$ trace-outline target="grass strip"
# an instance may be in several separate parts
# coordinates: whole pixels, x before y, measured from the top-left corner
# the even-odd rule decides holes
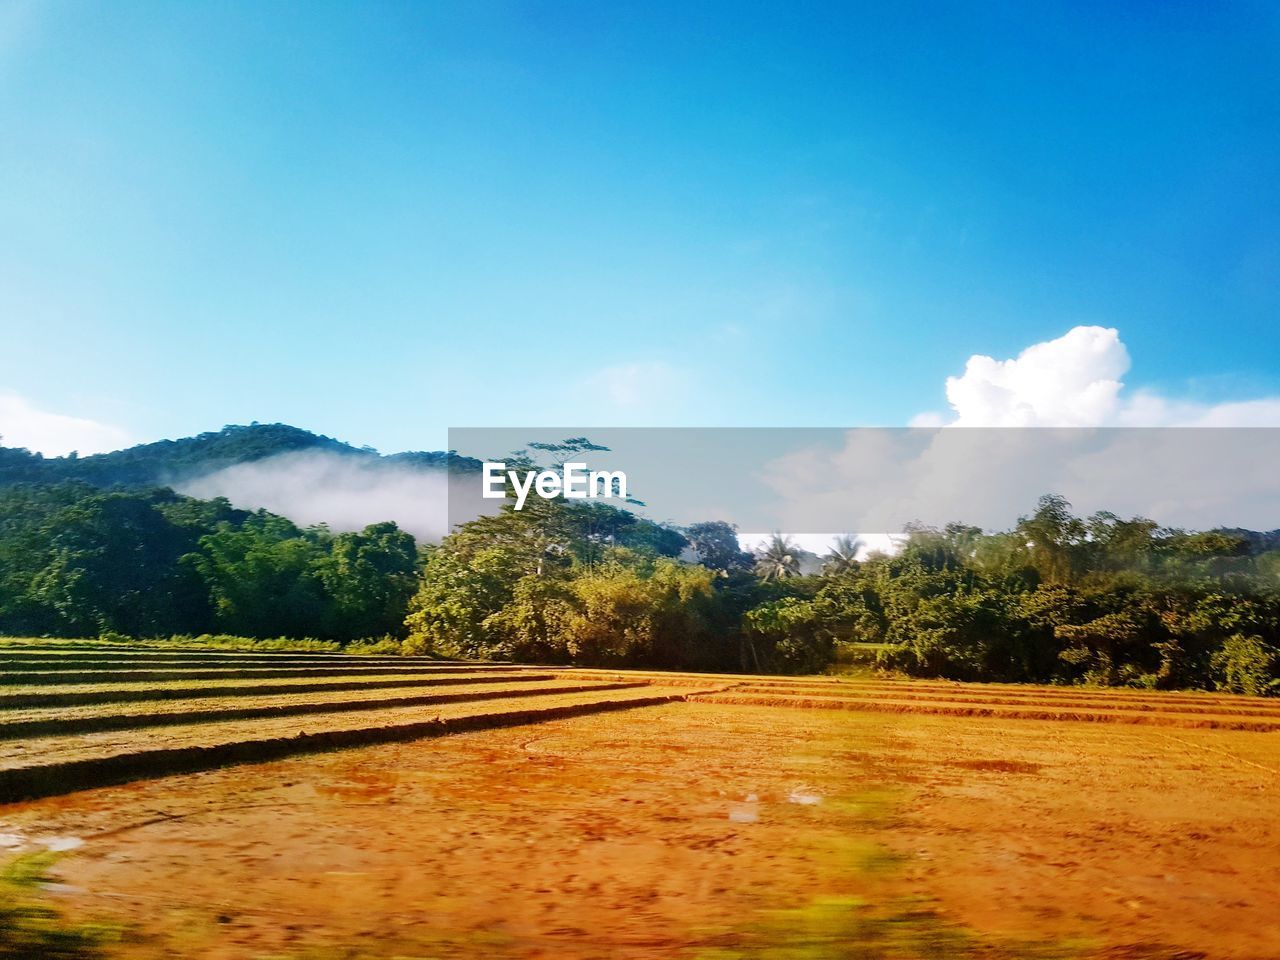
[[[355,664],[348,666],[320,666],[223,668],[186,670],[180,669],[98,669],[86,671],[20,671],[0,673],[0,686],[26,685],[43,683],[61,684],[137,680],[141,681],[238,679],[259,677],[268,678],[312,675],[316,676],[335,675],[369,676],[412,673],[425,675],[476,672],[476,667],[464,665],[434,666],[403,666],[396,664],[369,666]]]
[[[317,680],[301,679],[294,682],[232,683],[224,685],[187,686],[176,683],[163,686],[137,684],[127,688],[95,689],[32,690],[0,695],[0,717],[3,710],[39,707],[72,706],[111,703],[130,703],[168,700],[330,691],[384,689],[413,686],[428,687],[472,684],[480,682],[530,682],[553,679],[557,674],[528,672],[520,674],[458,675],[419,677],[393,675],[386,678],[368,678],[352,679],[336,677]]]
[[[1093,711],[1047,706],[1041,708],[951,704],[947,703],[898,701],[849,697],[811,697],[768,694],[743,694],[734,691],[692,697],[701,702],[738,705],[775,706],[808,709],[829,709],[902,714],[927,714],[948,716],[1128,724],[1264,732],[1280,731],[1280,721],[1240,718],[1097,710]]]
[[[0,741],[36,736],[62,735],[233,720],[242,720],[426,705],[628,689],[650,686],[643,682],[626,683],[583,683],[512,689],[475,689],[445,694],[415,694],[335,701],[298,700],[292,703],[162,712],[129,713],[74,717],[53,717],[6,722],[0,719]]]
[[[654,693],[646,696],[592,700],[537,708],[474,713],[388,724],[217,743],[143,749],[102,756],[57,760],[0,770],[0,803],[14,802],[160,776],[201,771],[237,764],[268,761],[310,752],[414,740],[473,730],[538,723],[588,714],[663,704],[685,698],[685,692]]]
[[[1196,701],[1166,701],[1158,697],[1139,700],[1116,700],[1092,697],[1083,692],[1071,698],[1036,698],[1030,695],[1018,696],[978,689],[932,692],[901,691],[893,689],[859,690],[839,693],[817,692],[805,687],[744,684],[734,688],[734,694],[764,696],[812,696],[816,694],[825,697],[903,701],[938,702],[979,705],[1030,706],[1185,714],[1200,714],[1280,719],[1280,702],[1258,698],[1242,698],[1240,703],[1213,704]]]

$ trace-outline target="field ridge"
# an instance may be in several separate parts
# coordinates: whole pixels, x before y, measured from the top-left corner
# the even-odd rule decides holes
[[[457,732],[684,701],[808,710],[839,710],[1013,720],[1130,724],[1262,732],[1280,732],[1280,703],[1230,694],[1046,687],[882,678],[772,677],[448,661],[421,657],[126,647],[96,643],[32,643],[0,646],[0,803],[140,779],[337,748],[432,737]]]

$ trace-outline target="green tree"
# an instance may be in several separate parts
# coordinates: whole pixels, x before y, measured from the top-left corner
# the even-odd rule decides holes
[[[363,531],[339,534],[331,540],[328,557],[319,563],[318,576],[333,604],[330,635],[345,639],[402,634],[409,602],[417,586],[417,553],[414,538],[399,529],[393,521],[369,525]]]
[[[1020,518],[1015,530],[1027,543],[1032,564],[1038,571],[1042,582],[1051,583],[1069,582],[1076,572],[1079,549],[1085,540],[1087,532],[1084,522],[1072,515],[1069,502],[1059,495],[1047,495],[1040,498],[1035,512],[1029,517]]]
[[[700,564],[710,569],[726,573],[736,570],[749,570],[753,565],[753,557],[741,549],[738,539],[736,527],[723,521],[709,521],[691,525],[685,531],[685,535]]]
[[[757,553],[755,568],[758,576],[764,581],[781,580],[799,576],[801,572],[799,550],[789,538],[775,532],[766,544]]]
[[[305,537],[290,521],[263,514],[237,528],[227,524],[200,539],[200,548],[192,562],[208,589],[213,606],[215,624],[220,631],[250,637],[320,637],[328,635],[333,623],[319,571],[326,552],[321,530]]]
[[[189,622],[202,620],[208,614],[198,585],[178,561],[193,545],[191,532],[172,523],[157,506],[174,496],[166,490],[143,493],[92,493],[60,508],[35,529],[44,537],[35,554],[37,568],[31,571],[21,606],[52,633],[83,636],[113,631],[135,636],[156,635],[181,629]]]
[[[842,535],[837,537],[825,559],[823,567],[823,572],[836,575],[847,573],[857,568],[858,562],[858,555],[863,546],[862,540],[853,535]]]
[[[834,638],[818,601],[786,596],[759,605],[748,611],[744,619],[744,628],[749,639],[756,668],[785,673],[817,673],[826,668],[834,658]]]

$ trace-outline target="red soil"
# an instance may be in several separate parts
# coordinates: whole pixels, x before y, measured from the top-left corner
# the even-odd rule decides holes
[[[373,957],[600,957],[895,956],[877,927],[862,931],[878,945],[859,955],[847,943],[814,953],[814,921],[831,926],[830,904],[866,900],[873,915],[900,915],[905,897],[922,898],[910,922],[930,936],[963,932],[967,951],[936,956],[1162,958],[1199,956],[1262,960],[1280,958],[1280,734],[1099,724],[678,703],[664,706],[310,756],[91,791],[0,809],[0,832],[84,838],[85,844],[57,868],[70,888],[57,897],[74,914],[119,917],[136,925],[137,938],[120,950],[128,958]]]

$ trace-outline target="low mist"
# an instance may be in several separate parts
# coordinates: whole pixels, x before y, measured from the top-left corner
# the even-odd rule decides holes
[[[338,532],[359,530],[372,523],[391,520],[423,542],[437,542],[444,536],[448,520],[449,474],[444,470],[433,470],[321,451],[296,451],[224,468],[207,474],[176,480],[170,484],[179,493],[203,499],[223,497],[241,509],[263,509],[284,516],[302,527],[323,523]]]

